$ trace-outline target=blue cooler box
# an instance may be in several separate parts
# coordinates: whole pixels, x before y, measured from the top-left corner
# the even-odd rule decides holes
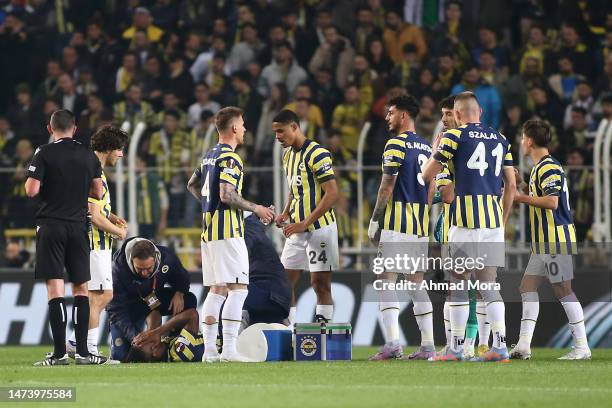
[[[352,329],[350,323],[296,323],[294,327],[294,337],[293,344],[294,360],[299,361],[323,360],[327,361],[342,360],[352,360]]]

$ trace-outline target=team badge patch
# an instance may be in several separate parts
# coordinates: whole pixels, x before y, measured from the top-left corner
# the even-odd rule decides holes
[[[300,348],[303,354],[308,357],[312,356],[316,353],[317,349],[317,344],[314,338],[310,336],[305,336],[300,344]]]

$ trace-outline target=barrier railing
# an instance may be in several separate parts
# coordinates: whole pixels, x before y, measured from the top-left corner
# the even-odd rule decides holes
[[[603,119],[594,135],[594,214],[593,235],[595,242],[612,241],[612,206],[610,205],[612,180],[611,152],[612,148],[612,121]],[[137,200],[135,158],[138,146],[146,128],[145,123],[138,123],[132,130],[127,122],[121,126],[126,131],[134,130],[131,134],[127,160],[120,160],[113,174],[116,184],[116,192],[124,191],[127,178],[127,204],[123,194],[116,194],[117,214],[123,218],[129,211],[129,236],[138,235],[138,225],[136,217]],[[357,173],[356,200],[356,213],[353,219],[357,223],[354,234],[354,246],[342,248],[342,253],[359,255],[368,247],[365,232],[367,214],[365,212],[367,199],[366,188],[368,178],[366,173],[370,171],[379,172],[379,165],[365,165],[364,160],[367,138],[372,123],[366,122],[360,131],[356,156],[357,166],[342,166],[341,169],[346,169]],[[282,167],[282,146],[274,142],[272,166],[262,167],[245,167],[245,172],[273,172],[273,200],[277,213],[282,211],[287,196],[288,188]],[[36,233],[29,230],[8,230],[4,233],[7,239],[19,239],[30,245]],[[526,207],[521,205],[518,214],[518,224],[519,242],[523,243],[527,242],[526,229]],[[282,248],[284,238],[280,229],[272,228],[271,235],[278,249]],[[212,124],[205,133],[203,149],[212,146],[215,128]],[[526,161],[522,154],[518,156],[518,167],[524,175],[528,171]],[[15,169],[0,168],[0,173],[9,173]],[[178,234],[180,229],[170,228],[171,232]],[[433,224],[436,218],[433,212],[430,220]],[[193,154],[201,155],[199,151]]]

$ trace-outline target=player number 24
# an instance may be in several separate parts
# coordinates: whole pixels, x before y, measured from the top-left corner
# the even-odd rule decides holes
[[[467,167],[479,171],[480,176],[484,176],[485,172],[488,168],[489,165],[486,159],[486,150],[484,142],[479,142],[467,163]],[[501,143],[498,143],[496,147],[490,153],[495,157],[496,161],[495,166],[495,177],[499,176],[501,170],[503,158],[503,147]]]
[[[317,259],[317,252],[313,250],[309,252],[310,260],[310,264],[316,264],[318,260],[320,262],[327,263],[326,251],[324,249],[319,255]]]

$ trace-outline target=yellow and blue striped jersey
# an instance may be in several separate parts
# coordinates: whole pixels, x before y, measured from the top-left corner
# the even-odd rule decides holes
[[[112,240],[111,235],[99,229],[99,228],[92,224],[89,234],[90,250],[111,250]],[[102,179],[104,193],[100,201],[93,198],[89,197],[87,202],[95,204],[99,207],[101,213],[107,218],[109,218],[111,213],[111,203],[108,185],[106,177],[102,170],[101,180]]]
[[[330,152],[314,141],[307,139],[299,150],[287,148],[283,156],[283,164],[292,196],[289,212],[291,223],[304,221],[314,210],[325,194],[320,184],[336,178],[332,166],[332,158]],[[334,210],[330,209],[308,227],[308,231],[313,231],[336,222]]]
[[[455,201],[451,204],[452,225],[467,228],[494,228],[503,227],[503,210],[501,201],[503,178],[503,168],[513,165],[512,157],[509,143],[503,135],[486,125],[478,123],[471,123],[455,129],[448,130],[442,137],[435,159],[441,163],[447,165],[453,175],[455,183]]]
[[[388,139],[383,154],[382,172],[397,177],[392,196],[386,207],[382,225],[382,229],[420,236],[429,236],[429,220],[428,187],[422,176],[421,169],[431,155],[431,146],[428,141],[413,132],[406,132]]]
[[[204,343],[202,334],[193,335],[191,332],[183,328],[177,337],[167,338],[168,346],[168,353],[167,360],[170,362],[201,362],[204,351]]]
[[[568,253],[575,252],[576,234],[569,204],[569,194],[566,176],[559,162],[548,154],[540,160],[531,170],[529,185],[529,194],[536,197],[555,196],[559,197],[557,209],[553,210],[529,206],[532,253]]]
[[[440,243],[448,243],[448,239],[449,231],[451,223],[451,204],[443,203],[443,215],[444,219],[442,227]],[[437,190],[452,183],[453,179],[451,174],[447,166],[444,166],[443,170],[438,174],[436,175],[435,182],[436,190]]]
[[[222,202],[220,198],[220,183],[228,183],[235,187],[238,194],[241,194],[243,181],[243,164],[241,159],[228,144],[218,144],[206,153],[199,167],[194,172],[201,182],[201,199],[203,218],[203,229],[202,238],[205,242],[240,237],[244,237],[244,223],[242,210],[233,208]]]

